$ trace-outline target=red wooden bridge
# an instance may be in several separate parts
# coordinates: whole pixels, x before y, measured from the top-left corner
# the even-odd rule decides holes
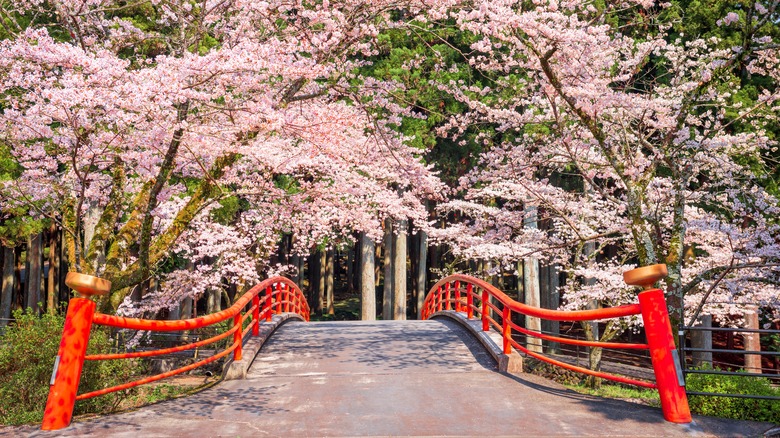
[[[650,288],[652,278],[629,279],[629,283],[646,286],[637,303],[605,309],[570,312],[532,308],[514,300],[486,282],[464,275],[454,275],[437,282],[426,297],[421,321],[400,321],[307,323],[310,311],[298,286],[284,277],[272,277],[249,290],[230,309],[190,320],[160,321],[118,317],[95,313],[95,303],[87,298],[71,299],[42,428],[67,435],[218,436],[222,435],[327,436],[421,435],[495,436],[510,435],[614,435],[759,434],[767,425],[714,419],[692,420],[676,362],[675,349],[662,290]],[[80,400],[128,388],[182,373],[229,355],[233,358],[228,373],[240,380],[229,380],[196,395],[155,405],[132,412],[70,424],[74,405]],[[84,360],[115,360],[162,355],[203,346],[232,336],[233,342],[218,354],[173,371],[89,393],[76,394]],[[579,346],[649,350],[656,381],[647,381],[573,366],[528,349],[513,339],[513,333]],[[232,327],[220,335],[191,344],[153,351],[88,356],[86,349],[92,324],[130,329],[160,331],[191,330],[232,320]],[[538,377],[520,373],[521,354],[578,372],[660,391],[661,409],[579,395]],[[556,337],[532,331],[511,322],[514,313],[551,320],[582,321],[642,315],[647,335],[647,343],[602,343]],[[259,355],[256,339],[266,340]]]

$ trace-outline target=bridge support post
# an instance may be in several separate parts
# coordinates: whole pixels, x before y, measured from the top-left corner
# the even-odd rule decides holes
[[[647,339],[664,417],[667,421],[677,423],[690,423],[692,419],[685,390],[678,358],[671,327],[670,320],[663,291],[659,289],[650,289],[638,294]]]
[[[487,290],[483,289],[482,292],[481,301],[482,313],[481,311],[482,329],[484,331],[489,331],[489,324],[488,315],[489,309],[488,305],[489,295]]]
[[[238,361],[242,359],[243,336],[242,329],[242,317],[240,312],[233,317],[234,326],[236,326],[236,330],[233,335],[233,339],[235,344],[237,345],[233,352],[233,357],[234,361]]]
[[[472,319],[474,315],[473,304],[473,286],[470,282],[467,285],[467,315],[468,319]]]
[[[41,430],[57,430],[67,427],[71,421],[82,370],[84,362],[96,305],[94,301],[79,297],[70,299],[61,340],[52,375],[50,390],[47,401]]]
[[[256,295],[252,298],[253,312],[253,317],[252,325],[253,323],[252,336],[259,336],[259,326],[260,300],[258,295]]]
[[[273,290],[271,285],[266,288],[265,303],[265,317],[266,321],[271,321],[273,313],[272,310],[272,300]]]
[[[507,355],[511,354],[511,345],[510,341],[511,337],[511,328],[509,322],[511,319],[511,315],[509,307],[505,303],[502,313],[502,327],[503,349],[503,354]]]

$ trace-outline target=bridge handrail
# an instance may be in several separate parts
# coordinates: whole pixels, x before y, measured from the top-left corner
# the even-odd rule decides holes
[[[292,280],[278,276],[264,280],[245,293],[229,308],[204,316],[182,320],[167,321],[124,317],[95,313],[96,303],[86,298],[78,297],[70,300],[62,337],[52,376],[52,380],[42,426],[42,430],[56,430],[69,426],[76,401],[130,388],[185,372],[215,361],[232,353],[234,360],[241,360],[243,340],[250,334],[255,336],[259,335],[260,319],[271,320],[273,313],[296,313],[307,322],[310,317],[310,309],[302,291]],[[107,388],[77,395],[77,391],[84,360],[109,360],[157,356],[195,348],[222,340],[233,334],[233,342],[222,351],[210,357],[177,369]],[[111,354],[85,355],[92,324],[119,328],[161,332],[168,331],[191,330],[217,324],[233,317],[233,326],[225,332],[207,339],[176,347],[148,351]],[[243,330],[244,324],[250,317],[252,322]],[[262,308],[260,295],[263,291]],[[251,306],[242,314],[251,301]]]
[[[230,307],[221,311],[195,318],[178,320],[155,320],[126,317],[96,313],[93,320],[95,324],[120,328],[129,329],[159,331],[170,331],[191,330],[208,326],[221,322],[237,315],[252,299],[269,286],[274,287],[278,282],[297,289],[297,284],[285,277],[273,277],[263,281],[245,293]]]
[[[503,340],[503,354],[510,354],[513,347],[529,356],[556,366],[586,374],[619,382],[659,390],[664,418],[668,421],[688,424],[691,418],[683,383],[680,379],[679,363],[675,364],[675,348],[664,297],[661,289],[648,289],[639,294],[639,303],[608,308],[576,311],[564,311],[538,308],[516,301],[491,284],[477,278],[462,274],[454,274],[440,280],[430,290],[423,302],[421,318],[426,319],[441,311],[465,312],[468,319],[472,319],[476,314],[482,322],[482,331],[489,331],[492,325],[501,335]],[[646,349],[650,351],[656,382],[649,382],[580,367],[562,362],[526,348],[512,338],[512,330],[538,338],[568,344],[592,347],[609,348]],[[557,321],[585,321],[642,315],[648,340],[645,344],[574,340],[546,334],[521,327],[511,321],[512,311],[528,316]],[[490,317],[491,312],[500,314],[501,323]],[[495,299],[501,306],[491,303],[491,298]]]
[[[578,321],[606,319],[636,315],[641,313],[639,304],[632,304],[600,309],[573,311],[566,311],[538,308],[521,303],[513,299],[491,284],[477,278],[462,274],[453,274],[437,282],[431,289],[432,292],[439,286],[459,280],[473,284],[484,290],[487,290],[490,295],[496,298],[504,305],[508,306],[512,311],[526,315],[556,321]]]

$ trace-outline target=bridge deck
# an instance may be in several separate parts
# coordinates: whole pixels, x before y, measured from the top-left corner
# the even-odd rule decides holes
[[[148,406],[137,411],[76,423],[56,434],[139,437],[166,436],[478,436],[591,436],[758,435],[769,427],[765,424],[698,418],[695,427],[664,423],[660,410],[629,403],[580,395],[535,376],[514,376],[497,373],[494,361],[467,332],[451,321],[396,321],[375,322],[290,323],[281,327],[263,348],[249,371],[247,380],[225,382],[194,396]]]

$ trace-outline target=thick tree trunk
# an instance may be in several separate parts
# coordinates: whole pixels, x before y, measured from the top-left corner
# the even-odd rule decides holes
[[[303,256],[299,256],[297,267],[298,267],[298,285],[302,290],[304,285],[303,283],[305,279],[305,273],[306,263],[309,257]]]
[[[328,315],[335,315],[334,300],[334,288],[335,280],[334,282],[335,260],[335,252],[333,248],[326,250],[326,267],[325,276],[326,282],[325,286],[326,292],[326,309]]]
[[[539,276],[539,268],[538,259],[534,258],[528,258],[523,261],[524,299],[525,304],[532,307],[541,307]],[[541,332],[541,318],[526,316],[526,328],[536,332]],[[542,352],[541,340],[534,337],[529,337],[527,344],[528,349],[535,352]]]
[[[56,225],[52,225],[49,231],[49,263],[47,295],[47,311],[52,314],[56,313],[59,302],[59,283],[58,278],[60,273],[59,266],[59,230]]]
[[[538,258],[533,257],[528,257],[523,262],[524,280],[525,304],[534,307],[541,307],[540,289],[539,266]],[[524,228],[538,229],[537,214],[537,207],[533,206],[528,206],[525,210]],[[534,317],[526,317],[526,328],[533,331],[541,332],[541,319]],[[540,338],[528,337],[528,349],[535,352],[542,352],[542,344]]]
[[[325,307],[326,281],[327,259],[326,249],[318,253],[319,258],[318,267],[319,272],[318,277],[316,310],[321,315],[323,315]]]
[[[210,289],[206,292],[207,298],[207,308],[206,313],[209,314],[221,311],[221,302],[222,290],[219,288]]]
[[[690,330],[691,340],[691,347],[695,349],[713,350],[712,335],[713,331],[705,330]],[[712,367],[713,363],[713,355],[712,351],[706,351],[702,352],[696,351],[692,353],[693,367]],[[701,322],[695,325],[697,327],[712,328],[712,315],[706,314],[702,314],[699,319]]]
[[[602,353],[602,349],[598,347],[588,348],[589,364],[589,369],[596,371],[600,370],[600,366]],[[598,341],[600,336],[599,327],[596,321],[582,323],[585,330],[586,339],[590,341]],[[586,379],[586,385],[592,388],[598,388],[601,384],[601,378],[590,376]],[[600,306],[596,300],[592,300],[587,304],[587,309],[598,309]]]
[[[744,314],[744,327],[751,330],[756,330],[760,328],[758,319],[759,309],[757,305],[749,305]],[[752,373],[762,373],[762,356],[759,354],[744,354],[745,371]],[[761,352],[760,336],[758,333],[743,333],[742,336],[745,350]]]
[[[98,222],[102,213],[101,209],[96,205],[90,204],[86,211],[83,224],[84,236],[83,244],[85,249],[89,247],[92,241],[95,234],[95,230]]]
[[[427,258],[428,254],[427,235],[424,231],[418,231],[417,236],[417,265],[416,274],[417,278],[416,283],[416,306],[417,318],[420,320],[424,301],[427,290]]]
[[[505,292],[506,290],[505,278],[505,274],[504,269],[502,264],[499,264],[498,269],[498,273],[496,281],[496,285],[498,289]]]
[[[65,283],[65,278],[69,269],[67,253],[67,249],[65,244],[67,240],[66,233],[61,231],[58,236],[58,269],[57,284],[59,295],[59,300],[67,302],[70,298],[70,290]]]
[[[394,284],[393,277],[393,241],[392,220],[388,218],[385,222],[383,249],[383,307],[382,316],[383,320],[391,320],[393,317],[393,288]]]
[[[8,321],[11,316],[15,278],[14,272],[15,264],[15,253],[13,248],[6,247],[2,247],[3,253],[2,287],[0,295],[0,327],[7,325]]]
[[[355,261],[355,253],[356,249],[355,245],[351,245],[347,247],[346,275],[347,289],[347,293],[353,293],[355,290],[355,277],[354,273]]]
[[[598,341],[600,336],[598,322],[594,321],[583,322],[587,341]],[[602,353],[602,348],[589,348],[589,366],[591,370],[599,370]],[[595,242],[587,242],[584,247],[584,255],[592,258],[595,251]],[[588,376],[586,383],[589,387],[594,388],[600,387],[601,379],[593,376]],[[597,309],[601,306],[598,300],[589,300],[587,307],[589,309]],[[595,283],[595,279],[587,278],[583,281],[587,285],[591,285]],[[589,258],[589,263],[592,263],[593,259]]]
[[[307,295],[310,308],[313,313],[317,311],[317,303],[319,279],[319,252],[314,252],[308,258],[308,291]]]
[[[541,307],[553,310],[559,308],[559,297],[558,286],[559,278],[557,265],[549,265],[540,270],[540,276],[542,280],[547,279],[540,284],[541,302]],[[542,330],[547,333],[557,337],[560,333],[560,321],[542,320]],[[557,342],[545,341],[544,344],[548,352],[553,353],[559,352],[560,346]]]
[[[27,289],[26,294],[27,298],[26,307],[32,309],[37,314],[40,310],[38,304],[41,300],[42,270],[42,234],[40,233],[28,238],[28,242],[27,257],[28,261],[27,280]]]
[[[375,256],[375,243],[362,232],[359,239],[360,255],[359,253],[361,280],[360,282],[361,294],[361,320],[376,320],[376,292],[374,279],[375,265],[374,254]]]
[[[181,319],[181,307],[182,303],[177,303],[179,304],[168,310],[168,320],[177,320]],[[170,333],[174,339],[181,337],[184,332],[182,331],[176,331]]]
[[[407,221],[403,220],[397,222],[398,232],[394,235],[393,256],[393,287],[394,295],[393,318],[396,320],[405,320],[407,307],[407,280],[406,276],[407,266]]]
[[[22,246],[17,246],[14,250],[15,265],[14,270],[15,281],[14,282],[14,291],[13,295],[16,301],[15,305],[21,308],[25,308],[26,294],[22,287],[22,271],[23,267],[22,260]]]
[[[83,225],[84,235],[82,255],[88,255],[96,233],[97,226],[103,213],[102,209],[96,205],[90,204],[84,217]],[[92,262],[90,267],[86,268],[88,272],[93,273],[97,272],[97,267],[105,261],[104,251],[98,251],[97,256]],[[81,260],[87,261],[88,257],[85,257]]]
[[[189,319],[194,317],[193,313],[194,305],[194,301],[191,297],[187,297],[181,302],[179,318],[184,319]],[[188,340],[189,331],[183,331],[181,334],[181,340]]]
[[[352,273],[353,275],[353,282],[355,289],[361,293],[361,302],[362,300],[362,263],[361,250],[362,252],[361,243],[362,233],[356,233],[356,241],[354,247],[355,251],[354,256],[354,268]]]
[[[594,348],[590,348],[588,357],[589,363],[589,369],[596,371],[601,371],[600,364],[601,366],[602,353],[603,349],[598,347]],[[602,379],[598,377],[592,376],[588,376],[586,380],[586,385],[591,388],[596,388],[600,387]]]
[[[291,257],[291,263],[294,267],[294,273],[290,276],[291,280],[295,283],[301,288],[302,271],[301,266],[301,257],[295,252]]]

